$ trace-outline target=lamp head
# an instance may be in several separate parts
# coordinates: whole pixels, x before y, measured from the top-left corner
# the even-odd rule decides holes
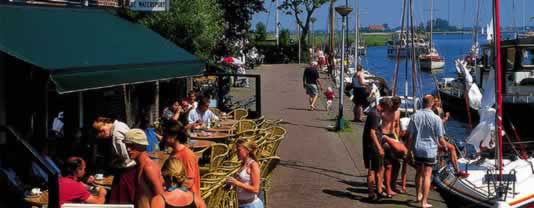
[[[342,16],[344,17],[351,13],[353,9],[351,7],[345,6],[338,6],[340,7],[335,7],[336,12]]]

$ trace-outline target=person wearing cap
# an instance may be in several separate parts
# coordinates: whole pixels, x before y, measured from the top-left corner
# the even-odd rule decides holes
[[[155,196],[163,193],[163,183],[161,179],[161,172],[158,164],[151,160],[146,150],[149,144],[144,131],[140,129],[132,129],[126,132],[124,142],[126,145],[129,156],[136,161],[137,165],[135,204],[135,208],[150,208],[150,201]]]
[[[319,89],[322,88],[321,85],[319,73],[317,70],[318,64],[316,61],[313,61],[310,67],[306,67],[304,71],[303,80],[303,86],[305,89],[308,96],[309,106],[312,111],[316,109],[315,104],[317,100],[319,92]]]

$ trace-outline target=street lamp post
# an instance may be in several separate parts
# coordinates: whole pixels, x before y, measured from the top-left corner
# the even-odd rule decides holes
[[[346,16],[351,13],[352,9],[351,7],[345,6],[340,6],[335,8],[336,12],[342,16],[342,40],[341,61],[340,66],[339,81],[340,79],[339,86],[339,110],[336,125],[336,131],[338,131],[344,128],[343,109],[343,101],[344,93],[343,95],[344,85],[344,71],[345,49],[345,34],[346,20]]]

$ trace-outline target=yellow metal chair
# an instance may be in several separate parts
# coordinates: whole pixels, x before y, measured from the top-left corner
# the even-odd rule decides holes
[[[252,120],[256,123],[256,126],[260,126],[261,124],[265,122],[265,118],[263,115],[258,118]]]
[[[275,120],[271,120],[265,119],[258,127],[258,128],[265,129],[276,126],[278,126],[282,121],[281,119]]]
[[[241,132],[248,130],[252,130],[256,129],[256,123],[252,120],[239,120],[239,122],[233,125],[232,128],[235,134],[239,134]]]
[[[264,203],[265,207],[267,207],[268,201],[267,192],[271,189],[272,177],[272,173],[275,168],[276,168],[280,161],[280,157],[276,156],[272,156],[264,158],[263,158],[258,161],[260,165],[260,173],[262,184],[260,188],[263,190],[264,197]]]
[[[248,110],[241,108],[237,108],[239,109],[234,109],[234,110],[228,113],[228,115],[229,115],[235,120],[239,120],[246,119],[246,118],[248,115]]]
[[[211,149],[210,158],[209,164],[207,166],[203,166],[199,167],[201,175],[202,175],[209,172],[215,171],[217,168],[224,160],[227,156],[229,149],[227,145],[225,144],[221,144],[217,143],[212,145],[209,148]]]
[[[216,116],[220,117],[222,113],[218,108],[209,108],[211,112],[213,112]]]
[[[279,126],[276,126],[272,127],[270,136],[275,137],[285,137],[285,136],[287,132],[288,131],[284,128]]]

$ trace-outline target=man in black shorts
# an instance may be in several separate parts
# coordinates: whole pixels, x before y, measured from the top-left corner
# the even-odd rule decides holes
[[[309,100],[310,110],[315,110],[315,104],[317,100],[320,88],[321,88],[321,83],[319,79],[319,73],[317,70],[318,65],[317,62],[313,61],[310,67],[305,68],[305,69],[303,77],[303,85],[306,91],[306,93],[309,97]]]
[[[362,141],[363,145],[363,150],[364,164],[366,169],[368,169],[368,174],[367,178],[368,186],[368,194],[369,200],[375,200],[379,198],[374,192],[375,181],[376,183],[376,188],[378,193],[382,193],[382,186],[384,166],[384,151],[382,147],[381,143],[376,134],[380,131],[379,124],[381,119],[380,117],[380,113],[383,109],[383,107],[388,105],[388,101],[391,105],[391,98],[383,98],[377,107],[369,112],[364,128]]]

